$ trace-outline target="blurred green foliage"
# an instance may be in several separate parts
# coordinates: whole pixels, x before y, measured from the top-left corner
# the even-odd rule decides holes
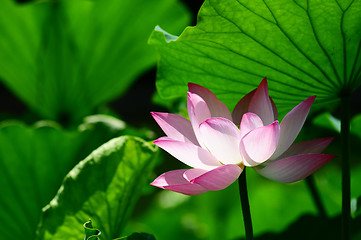
[[[57,0],[35,1],[30,4],[17,4],[12,0],[2,0],[0,11],[0,78],[14,93],[43,118],[58,120],[68,123],[78,122],[86,115],[94,112],[95,108],[123,94],[141,73],[155,65],[156,61],[156,51],[147,45],[147,39],[155,25],[159,24],[179,33],[184,26],[190,21],[190,16],[184,7],[175,0],[121,0],[92,1],[88,0]]]

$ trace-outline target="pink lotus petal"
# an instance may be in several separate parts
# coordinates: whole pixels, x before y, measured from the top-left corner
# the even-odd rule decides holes
[[[202,122],[209,118],[211,118],[211,114],[207,104],[199,95],[188,92],[187,105],[188,112],[191,123],[195,122],[197,127]]]
[[[191,182],[192,182],[200,185],[209,190],[215,191],[223,189],[227,187],[237,180],[243,169],[238,166],[233,164],[228,164],[230,165],[224,165],[207,172],[203,174],[199,174],[202,173],[196,169],[190,169],[183,174],[188,175],[192,175],[196,177],[191,180]]]
[[[248,112],[250,111],[248,110],[249,104],[253,97],[256,90],[256,89],[246,95],[237,103],[232,112],[232,117],[233,121],[237,126],[240,125],[241,120],[243,115]],[[270,100],[273,112],[274,118],[273,122],[274,121],[278,119],[278,114],[276,106],[274,102],[270,96]]]
[[[253,113],[247,113],[243,115],[242,120],[240,126],[241,134],[241,138],[246,134],[252,130],[256,128],[264,126],[263,125],[263,123],[260,117]]]
[[[276,159],[288,149],[296,138],[302,127],[305,121],[310,109],[313,102],[314,102],[315,96],[313,96],[308,98],[299,104],[294,108],[285,116],[280,125],[280,138],[278,147],[271,159]]]
[[[167,137],[163,137],[154,141],[154,145],[155,144],[160,147],[179,160],[184,163],[191,167],[205,169],[209,170],[221,165],[217,159],[208,151],[191,143],[178,141]]]
[[[264,125],[268,125],[274,122],[275,117],[274,119],[273,109],[270,98],[268,93],[268,89],[267,80],[265,77],[256,90],[249,104],[248,111],[257,114],[262,120]]]
[[[196,145],[199,145],[195,135],[191,124],[189,120],[181,116],[174,114],[169,113],[151,112],[151,113],[153,117],[164,132],[167,136],[173,139],[185,142],[190,142]]]
[[[287,150],[287,151],[282,154],[279,158],[285,158],[291,156],[303,154],[316,153],[321,153],[331,142],[334,138],[335,137],[330,137],[332,138],[326,138],[316,139],[308,141],[300,142],[292,144]]]
[[[211,114],[211,117],[222,117],[231,120],[232,118],[229,110],[225,104],[218,100],[214,93],[213,93],[209,90],[199,85],[191,83],[188,83],[189,92],[190,92],[199,96],[206,102]]]
[[[282,159],[272,162],[268,165],[264,167],[260,166],[254,168],[257,172],[266,177],[273,180],[285,183],[290,183],[295,182],[301,180],[310,175],[317,170],[323,166],[333,158],[336,156],[325,154],[302,154]]]
[[[249,104],[256,90],[254,90],[252,91],[246,95],[237,103],[232,112],[232,117],[233,121],[237,126],[240,125],[241,120],[243,115],[248,112],[249,112],[248,110]]]
[[[188,169],[188,170],[184,172],[183,176],[185,180],[186,179],[189,182],[193,182],[192,180],[208,172],[209,170],[200,169],[196,168],[192,168],[194,169]],[[211,169],[210,171],[212,171]]]
[[[239,150],[240,139],[240,133],[239,129],[235,126],[233,122],[227,119],[223,118],[211,118],[202,123],[199,128],[200,130],[201,141],[203,142],[205,146],[212,154],[219,161],[224,164],[240,164],[242,161],[242,157]]]
[[[274,121],[278,120],[278,113],[277,108],[274,102],[270,96],[269,100],[270,99],[273,112],[274,117]]]
[[[154,180],[150,185],[165,189],[184,194],[189,195],[198,195],[207,192],[208,190],[198,184],[189,182],[183,177],[184,173],[185,172],[189,170],[190,169],[182,169],[178,170],[171,171],[164,173]]]
[[[244,165],[249,166],[255,166],[262,163],[268,159],[274,152],[278,144],[280,130],[278,120],[269,125],[257,128],[251,131],[242,138],[240,146],[240,149],[244,157]]]
[[[187,105],[188,113],[190,121],[194,131],[196,137],[200,145],[200,146],[204,147],[203,143],[200,141],[199,130],[199,125],[204,121],[207,119],[211,118],[211,114],[209,109],[206,103],[199,95],[188,92]]]

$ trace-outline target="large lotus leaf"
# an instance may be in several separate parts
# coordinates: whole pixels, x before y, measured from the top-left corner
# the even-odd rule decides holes
[[[187,27],[179,38],[166,34],[162,31],[156,30],[149,41],[158,47],[161,56],[158,72],[157,88],[163,97],[183,96],[186,91],[188,82],[194,82],[203,85],[211,90],[232,109],[240,98],[257,86],[265,76],[269,79],[270,94],[274,99],[282,115],[293,106],[310,96],[317,95],[316,103],[313,108],[334,106],[341,94],[349,94],[361,85],[361,0],[329,0],[325,1],[315,0],[280,0],[276,1],[266,0],[257,0],[253,1],[245,0],[206,0],[200,10],[196,27]]]
[[[74,167],[65,178],[63,183],[56,196],[44,210],[41,224],[39,226],[39,234],[37,239],[57,239],[61,240],[82,239],[84,236],[83,223],[90,219],[94,222],[93,223],[101,232],[100,239],[113,239],[119,237],[135,204],[143,189],[156,162],[157,151],[152,145],[139,138],[133,137],[120,137],[111,140],[97,149],[84,160]]]
[[[0,204],[1,208],[0,221],[0,230],[2,238],[11,240],[26,239],[34,239],[37,225],[40,219],[42,208],[53,198],[61,184],[64,177],[80,160],[88,155],[92,150],[116,135],[121,129],[120,122],[102,124],[99,121],[97,126],[91,124],[86,120],[79,131],[65,131],[55,124],[51,122],[42,121],[38,123],[33,127],[26,126],[18,123],[1,123],[0,128],[0,173],[1,193]],[[103,127],[107,124],[108,128]]]
[[[172,30],[179,32],[191,18],[185,8],[176,0],[110,0],[94,1],[82,0],[38,1],[34,3],[18,4],[11,0],[2,0],[0,11],[0,77],[12,91],[34,110],[41,114],[45,118],[65,120],[77,120],[89,113],[100,104],[110,100],[122,94],[136,78],[141,73],[155,64],[156,60],[156,54],[153,48],[147,45],[147,40],[155,25],[159,24]]]

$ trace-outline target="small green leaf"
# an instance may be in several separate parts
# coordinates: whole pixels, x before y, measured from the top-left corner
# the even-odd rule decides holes
[[[84,226],[85,234],[86,235],[85,240],[89,240],[92,239],[96,240],[100,238],[97,237],[102,233],[97,229],[93,228],[92,223],[92,221],[90,220],[83,225]]]
[[[85,233],[86,235],[85,240],[97,240],[101,239],[101,231],[97,229],[92,226],[92,221],[90,220],[84,224]],[[144,233],[132,233],[130,236],[113,239],[116,240],[155,240],[154,236],[150,234]]]
[[[186,93],[188,82],[194,82],[206,87],[212,91],[232,110],[241,97],[255,88],[265,76],[269,79],[270,94],[275,101],[281,116],[300,102],[313,95],[317,95],[313,109],[334,106],[342,94],[349,94],[361,85],[361,0],[339,0],[335,1],[305,0],[252,1],[246,0],[206,0],[202,6],[198,15],[198,21],[196,27],[189,27],[174,41],[166,41],[166,36],[163,31],[157,31],[153,33],[150,40],[159,50],[161,57],[158,67],[157,78],[157,88],[162,97],[168,98],[182,96]]]
[[[144,187],[149,180],[149,176],[156,162],[157,152],[153,146],[138,138],[132,137],[120,137],[112,140],[103,145],[96,150],[84,160],[79,163],[66,177],[57,195],[44,210],[42,221],[39,227],[39,234],[38,239],[65,239],[69,240],[74,239],[81,239],[84,234],[79,227],[88,219],[92,219],[94,223],[102,231],[101,238],[108,239],[119,237],[127,221],[138,198],[141,194]]]

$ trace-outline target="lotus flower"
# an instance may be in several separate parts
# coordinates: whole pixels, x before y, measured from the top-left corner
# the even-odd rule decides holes
[[[169,153],[173,156],[194,169],[183,169],[166,172],[153,181],[150,185],[189,195],[197,195],[209,191],[217,191],[225,188],[234,182],[246,166],[252,167],[263,176],[277,181],[286,183],[298,181],[308,176],[328,162],[334,155],[320,154],[332,140],[332,138],[319,139],[292,144],[304,123],[315,97],[311,97],[300,103],[285,116],[280,125],[277,119],[277,108],[268,94],[267,80],[263,79],[258,88],[248,94],[237,103],[231,116],[227,107],[208,89],[192,83],[188,84],[189,89],[187,101],[189,120],[181,116],[168,113],[153,112],[152,116],[168,137],[162,137],[154,141],[155,144]],[[240,124],[240,129],[236,126]]]

